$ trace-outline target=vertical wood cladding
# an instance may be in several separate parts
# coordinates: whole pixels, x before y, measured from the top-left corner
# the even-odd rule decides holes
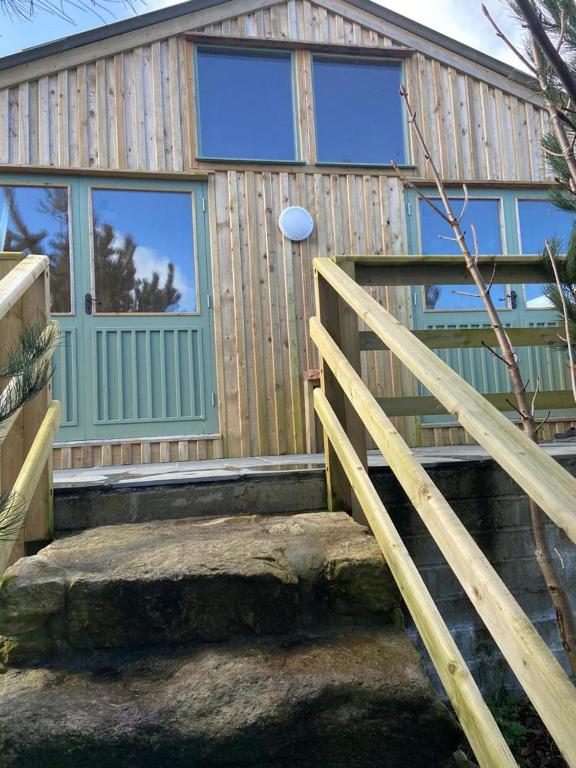
[[[216,348],[223,455],[300,453],[304,449],[302,373],[318,364],[308,338],[307,321],[313,311],[312,258],[317,255],[407,252],[402,187],[386,170],[341,170],[332,173],[315,166],[311,52],[299,49],[295,54],[301,152],[305,167],[292,166],[285,171],[238,164],[235,170],[197,160],[193,44],[175,33],[153,41],[135,42],[120,52],[76,63],[64,53],[65,68],[0,89],[0,163],[19,166],[177,173],[198,170],[209,174],[210,235],[215,293]],[[446,180],[541,182],[548,179],[538,146],[546,126],[545,113],[531,100],[522,99],[513,81],[507,91],[431,57],[430,53],[417,52],[405,60],[405,79],[429,143]],[[216,35],[338,43],[386,48],[399,45],[392,32],[383,34],[381,21],[374,27],[305,0],[291,0],[208,23],[194,24],[194,16],[183,19],[181,30]],[[413,384],[386,353],[363,353],[364,372],[372,390],[379,396],[413,392]],[[312,211],[316,225],[314,236],[300,245],[281,237],[276,221],[283,206],[300,203]],[[374,295],[408,323],[411,306],[405,290],[379,289]],[[426,162],[413,140],[412,159],[420,178],[430,177]],[[409,436],[414,422],[406,419],[402,426]]]

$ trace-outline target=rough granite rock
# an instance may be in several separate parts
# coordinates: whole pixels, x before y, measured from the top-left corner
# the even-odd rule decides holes
[[[188,519],[99,527],[56,541],[31,558],[24,558],[8,570],[0,591],[0,659],[6,664],[19,663],[64,649],[130,647],[193,642],[211,642],[284,633],[339,615],[357,615],[389,622],[398,594],[376,543],[366,530],[342,513],[312,513],[282,517],[253,516]]]
[[[0,678],[0,768],[178,768],[418,768],[444,767],[462,735],[424,676],[418,656],[402,631],[361,628],[329,635],[307,634],[271,640],[247,640],[237,643],[130,652],[116,650],[85,654],[76,664],[73,659],[57,660],[51,667],[10,670]]]

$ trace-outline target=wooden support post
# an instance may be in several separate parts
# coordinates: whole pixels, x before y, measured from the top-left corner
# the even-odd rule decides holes
[[[325,431],[323,432],[326,474],[327,496],[327,506],[330,511],[336,511],[341,510],[350,511],[352,507],[352,492],[350,483]],[[320,322],[339,347],[340,344],[339,303],[337,294],[321,276],[315,273],[316,307]],[[343,428],[346,430],[346,415],[344,395],[335,377],[330,369],[321,357],[320,366],[321,388]]]
[[[358,314],[342,298],[338,296],[339,312],[340,340],[340,347],[345,357],[359,376],[361,376],[361,364],[359,326]],[[358,415],[349,399],[345,396],[345,431],[363,467],[368,470],[366,429],[362,420]],[[354,520],[367,526],[367,519],[353,489],[351,489],[351,509]],[[341,266],[342,270],[352,279],[355,280],[355,265],[351,262]]]
[[[34,553],[40,547],[52,539],[53,531],[52,450],[49,455],[28,510],[24,528],[24,546],[26,554]],[[50,320],[49,270],[47,268],[35,281],[33,285],[23,296],[23,325],[46,327]],[[51,380],[42,392],[26,404],[23,410],[23,430],[24,456],[27,455],[39,431],[48,408],[52,401],[52,385]]]
[[[0,447],[0,492],[5,493],[11,491],[16,480],[25,458],[24,439],[24,421],[22,411],[14,421],[6,438]],[[2,333],[0,337],[0,362],[5,359],[8,351],[17,341],[21,332],[23,324],[23,303],[20,298],[2,319]],[[15,253],[1,253],[0,258],[0,280],[8,275],[22,260],[22,255]],[[11,563],[25,554],[24,541],[24,533],[22,529],[12,549]],[[8,385],[8,380],[0,380],[0,392]]]
[[[356,315],[321,276],[316,273],[316,305],[320,321],[337,344],[356,371],[360,374],[360,357],[358,319]],[[328,366],[321,360],[320,372],[322,389],[350,440],[363,466],[367,469],[367,454],[366,431],[364,425],[343,393],[341,387]],[[326,468],[328,506],[330,510],[342,510],[350,511],[355,520],[365,524],[366,519],[338,457],[324,432],[324,449]],[[350,265],[346,270],[349,276],[354,277],[354,266]]]
[[[305,445],[307,454],[313,454],[317,452],[318,441],[317,436],[317,423],[313,401],[313,393],[314,389],[320,386],[320,369],[311,369],[304,372],[304,399],[305,421]]]

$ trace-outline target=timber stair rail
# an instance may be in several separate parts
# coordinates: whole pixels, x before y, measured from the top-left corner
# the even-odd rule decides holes
[[[360,377],[360,318],[373,335],[405,365],[571,539],[576,543],[576,479],[531,441],[520,430],[364,290],[354,279],[355,265],[350,259],[339,264],[328,258],[314,259],[317,316],[310,320],[310,332],[321,358],[321,388],[314,391],[314,406],[324,430],[329,509],[351,509],[357,520],[368,520],[481,767],[500,768],[517,765],[476,684],[367,473],[366,431],[370,434],[398,480],[571,767],[576,768],[576,689],[550,650],[382,408]]]
[[[33,551],[53,537],[52,445],[60,420],[60,402],[52,401],[50,381],[41,392],[28,401],[0,426],[0,492],[10,494],[10,504],[16,507],[22,520],[19,532],[7,539],[0,539],[0,579],[8,564],[29,551]],[[0,253],[0,360],[17,343],[23,329],[32,326],[43,328],[47,337],[56,342],[55,324],[50,322],[49,261],[47,257],[33,255],[25,257],[18,253]],[[11,387],[18,386],[14,378],[3,382],[0,398],[6,397]],[[52,354],[52,346],[48,346],[43,361]]]

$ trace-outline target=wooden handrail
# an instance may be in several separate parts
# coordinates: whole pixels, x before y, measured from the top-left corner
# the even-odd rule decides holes
[[[7,314],[32,286],[40,275],[46,272],[50,262],[46,256],[28,256],[11,269],[12,270],[0,282],[0,320],[4,318]]]
[[[314,393],[315,410],[336,451],[369,522],[419,632],[476,755],[482,756],[482,764],[491,768],[504,768],[517,765],[488,708],[466,664],[389,515],[367,473],[323,392],[318,388]]]
[[[525,435],[384,308],[354,280],[360,259],[346,261],[342,270],[331,258],[314,259],[317,317],[310,319],[310,335],[320,354],[321,389],[314,392],[315,409],[324,427],[328,506],[332,510],[351,499],[354,518],[369,522],[482,768],[509,765],[507,753],[497,754],[502,744],[493,734],[494,721],[468,677],[470,673],[457,651],[454,679],[450,677],[450,662],[446,661],[453,649],[446,638],[435,607],[368,476],[365,434],[370,434],[398,480],[562,752],[569,765],[576,768],[576,690],[555,657],[391,421],[380,405],[390,406],[391,398],[378,401],[362,380],[358,360],[362,338],[391,351],[430,391],[433,397],[413,398],[412,408],[426,408],[439,401],[572,540],[576,541],[576,480],[553,459],[529,440]],[[565,402],[563,392],[548,393],[558,402]],[[371,331],[359,333],[359,318]],[[553,336],[544,334],[544,343],[553,343]],[[533,336],[519,332],[518,337],[532,340]],[[525,257],[515,257],[515,270]],[[436,339],[426,339],[430,347]]]
[[[411,332],[430,349],[457,349],[482,348],[486,344],[493,346],[497,343],[494,331],[490,328],[451,328],[447,329],[416,329]],[[548,326],[544,327],[514,328],[506,328],[511,343],[515,346],[543,346],[560,348],[561,343],[565,330],[560,326]],[[359,335],[360,349],[364,351],[387,350],[386,344],[374,333],[370,331],[361,331]]]
[[[24,518],[35,492],[42,473],[52,450],[52,446],[60,421],[61,408],[59,401],[52,401],[49,407],[39,430],[12,489],[12,503],[17,506],[20,513]],[[6,541],[0,541],[0,575],[6,569],[15,543],[14,539]]]
[[[434,283],[449,284],[474,284],[461,256],[457,255],[391,255],[361,256],[335,256],[334,261],[343,267],[353,265],[356,275],[356,281],[362,285],[380,286],[384,285],[405,286],[422,285]],[[481,267],[486,267],[487,280],[490,278],[493,268],[497,266],[497,283],[539,283],[546,282],[546,270],[541,256],[495,254],[479,256],[478,261]]]
[[[573,736],[576,719],[576,690],[534,627],[423,467],[400,435],[359,376],[317,318],[310,320],[310,334],[324,361],[329,367],[369,432],[487,627],[554,738],[565,755],[576,767],[576,741]]]
[[[550,456],[545,453],[503,415],[491,406],[486,399],[428,348],[329,258],[315,258],[314,269],[356,313],[361,320],[379,337],[398,358],[432,393],[478,443],[484,447],[487,451],[565,533],[572,541],[576,543],[576,480]]]
[[[52,467],[51,458],[52,444],[60,419],[60,403],[52,402],[50,381],[40,392],[28,400],[0,426],[0,490],[8,502],[5,512],[13,517],[9,528],[20,527],[17,531],[11,530],[13,540],[0,541],[0,577],[10,561],[26,553],[27,546],[32,543],[37,547],[51,538],[53,529],[52,506]],[[45,353],[35,365],[42,366],[50,355],[57,336],[50,320],[49,261],[47,257],[34,255],[23,257],[21,253],[1,253],[0,259],[0,351],[4,357],[21,343],[24,331],[41,327]],[[12,380],[3,381],[0,402],[5,404],[20,383],[16,375]]]

